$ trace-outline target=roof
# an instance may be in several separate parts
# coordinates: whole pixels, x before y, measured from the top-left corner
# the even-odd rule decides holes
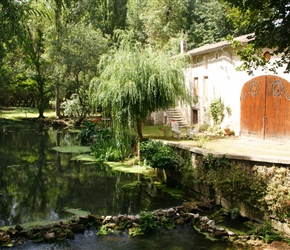
[[[187,52],[185,53],[188,55],[194,56],[207,53],[218,50],[218,49],[228,47],[232,45],[233,41],[238,41],[242,43],[243,44],[247,43],[254,38],[253,37],[254,34],[252,33],[253,34],[249,34],[237,37],[230,41],[223,41],[213,44],[206,44],[200,47],[194,49]]]

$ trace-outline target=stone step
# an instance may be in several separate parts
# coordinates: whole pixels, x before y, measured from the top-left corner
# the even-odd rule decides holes
[[[189,127],[189,123],[188,125],[184,118],[181,112],[182,111],[180,111],[176,108],[170,108],[170,109],[166,111],[167,115],[169,120],[173,120],[178,122],[180,127],[183,128]]]

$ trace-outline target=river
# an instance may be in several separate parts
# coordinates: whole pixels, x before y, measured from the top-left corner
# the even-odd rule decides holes
[[[108,167],[96,164],[88,164],[71,160],[74,154],[65,154],[57,152],[51,149],[56,146],[65,146],[76,145],[76,133],[66,130],[56,130],[39,124],[9,121],[9,123],[1,121],[0,128],[0,227],[26,223],[62,220],[70,216],[64,212],[65,208],[82,210],[95,214],[103,215],[136,214],[142,211],[150,211],[161,208],[166,208],[181,205],[184,200],[175,198],[155,187],[153,182],[141,175],[115,172]],[[126,249],[130,250],[157,249],[185,250],[190,249],[224,249],[235,249],[225,242],[212,242],[189,226],[184,226],[169,230],[160,230],[155,234],[137,237],[129,237],[126,233],[103,236],[97,236],[95,230],[86,230],[84,234],[77,234],[74,240],[68,240],[50,244],[44,243],[38,244],[28,241],[21,245],[16,245],[12,249],[82,249],[86,250],[95,249]],[[130,188],[126,185],[140,179],[142,184]]]

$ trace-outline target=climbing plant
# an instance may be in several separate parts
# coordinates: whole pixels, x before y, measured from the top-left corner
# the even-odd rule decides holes
[[[219,98],[215,98],[210,104],[210,108],[209,113],[210,111],[210,116],[213,120],[214,121],[214,125],[219,125],[223,121],[225,114],[224,115],[225,107],[223,100],[222,100],[220,96]]]

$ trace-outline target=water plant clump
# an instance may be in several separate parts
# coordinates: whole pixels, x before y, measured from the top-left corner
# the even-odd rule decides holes
[[[102,162],[107,161],[121,161],[133,154],[136,144],[136,136],[129,133],[119,136],[111,127],[104,123],[99,120],[101,119],[97,119],[93,121],[85,121],[78,136],[78,140],[81,145],[89,145],[92,153],[98,161]]]

